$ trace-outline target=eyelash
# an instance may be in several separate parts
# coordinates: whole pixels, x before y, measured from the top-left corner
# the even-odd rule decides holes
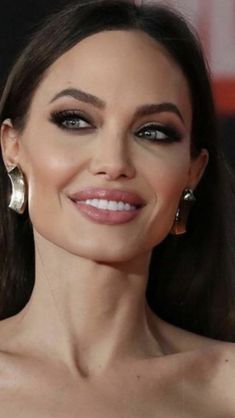
[[[137,135],[144,140],[155,143],[158,142],[165,143],[180,142],[183,136],[180,131],[170,124],[164,124],[150,123],[145,125],[137,131]],[[91,122],[79,111],[75,110],[64,110],[62,111],[56,111],[51,114],[50,121],[57,125],[60,128],[69,131],[84,131],[90,130],[95,128]],[[80,125],[81,121],[91,125],[90,127],[75,127],[77,120]],[[160,132],[161,136],[165,136],[165,138],[157,139],[156,136],[156,132]],[[72,126],[65,125],[72,122]],[[151,132],[155,135],[152,137],[150,132]]]
[[[57,111],[52,113],[50,118],[51,122],[55,123],[59,128],[67,130],[85,130],[94,128],[91,123],[82,113],[75,110],[65,110],[63,111]],[[69,122],[77,120],[82,121],[90,125],[92,126],[90,127],[84,128],[70,127],[65,125],[65,122]]]
[[[144,135],[143,132],[149,132],[144,134],[148,136],[147,137],[146,140],[152,142],[158,142],[167,143],[178,142],[182,140],[182,134],[173,126],[169,124],[163,124],[165,125],[155,123],[151,123],[146,125],[138,131],[140,135]],[[156,132],[159,132],[165,136],[165,138],[156,138]],[[152,138],[149,134],[150,130],[154,135]]]

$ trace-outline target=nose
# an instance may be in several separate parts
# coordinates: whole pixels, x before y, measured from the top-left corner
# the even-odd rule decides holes
[[[90,172],[94,175],[102,175],[105,179],[110,180],[116,180],[120,178],[125,178],[130,179],[135,176],[135,168],[130,156],[129,148],[129,144],[127,142],[127,138],[122,138],[120,134],[115,136],[110,134],[106,136],[102,135],[100,137],[93,152],[92,158],[90,162]]]

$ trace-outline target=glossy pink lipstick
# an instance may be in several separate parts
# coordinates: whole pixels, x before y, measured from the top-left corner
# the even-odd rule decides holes
[[[118,189],[96,188],[87,188],[80,191],[69,196],[71,200],[83,216],[97,223],[100,223],[110,225],[120,224],[128,222],[135,218],[140,212],[142,208],[145,204],[145,202],[137,193],[133,191],[129,191]],[[84,202],[88,200],[91,201],[96,198],[96,204],[101,200],[103,201],[114,202],[118,203],[122,201],[124,205],[128,204],[132,206],[127,210],[112,210],[105,208],[99,208],[92,205],[91,202]]]

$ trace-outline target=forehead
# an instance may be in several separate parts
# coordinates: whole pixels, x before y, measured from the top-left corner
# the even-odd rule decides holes
[[[115,102],[117,106],[122,101],[122,106],[132,104],[134,100],[136,105],[151,101],[172,101],[179,106],[190,120],[191,114],[191,106],[190,93],[187,81],[181,69],[161,44],[142,31],[132,30],[113,30],[100,32],[89,36],[78,43],[53,63],[49,68],[36,94],[38,100],[50,100],[54,94],[65,88],[73,87],[80,88],[103,99],[112,106]]]

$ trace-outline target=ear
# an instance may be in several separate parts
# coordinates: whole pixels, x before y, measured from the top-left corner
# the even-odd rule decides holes
[[[188,185],[190,188],[194,190],[200,181],[202,177],[208,163],[209,159],[209,154],[207,150],[208,149],[202,149],[198,157],[195,158],[191,160],[191,166],[190,164],[189,174]]]
[[[1,137],[0,136],[1,141],[1,145],[3,160],[6,167],[10,167],[18,164],[19,146],[19,137],[18,132],[14,128],[10,119],[5,119],[1,126],[1,133],[0,131]]]

